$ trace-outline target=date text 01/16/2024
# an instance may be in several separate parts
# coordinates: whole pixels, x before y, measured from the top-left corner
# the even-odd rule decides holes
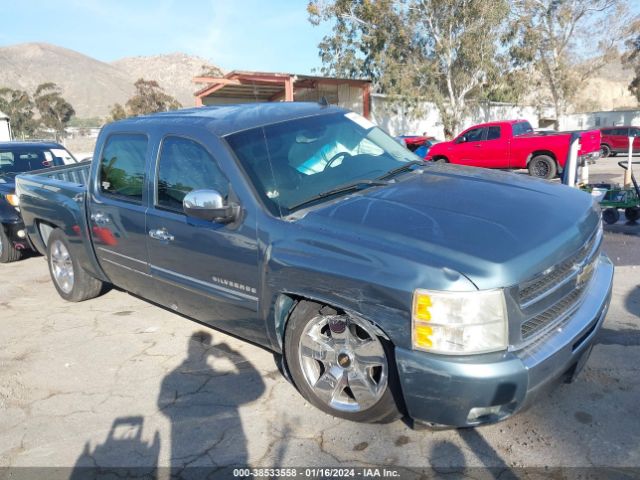
[[[366,467],[354,468],[336,468],[315,467],[311,468],[271,468],[233,469],[233,476],[238,478],[261,477],[273,478],[276,477],[287,477],[292,478],[297,477],[313,479],[320,478],[390,478],[399,477],[400,473],[397,469],[389,468],[370,468]]]

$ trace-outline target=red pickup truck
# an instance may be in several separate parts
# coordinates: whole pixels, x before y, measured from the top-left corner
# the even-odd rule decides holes
[[[549,179],[554,177],[563,170],[569,152],[571,132],[557,133],[535,133],[527,120],[511,120],[477,125],[465,130],[452,141],[435,144],[429,151],[425,159],[465,165],[501,169],[520,169],[527,168],[531,176]],[[600,130],[580,131],[580,148],[578,155],[585,161],[595,161],[600,155]]]

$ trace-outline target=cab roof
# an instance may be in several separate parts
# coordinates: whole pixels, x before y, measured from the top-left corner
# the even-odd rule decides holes
[[[332,113],[347,112],[347,110],[334,106],[323,105],[316,103],[294,102],[264,102],[262,103],[252,103],[199,107],[152,114],[121,120],[110,124],[109,129],[137,128],[152,127],[159,124],[165,125],[174,122],[184,125],[186,121],[205,128],[216,135],[222,137],[237,132],[262,126],[310,116]]]

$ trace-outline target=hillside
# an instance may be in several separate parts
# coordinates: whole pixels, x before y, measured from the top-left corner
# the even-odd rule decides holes
[[[203,65],[209,65],[208,60],[180,53],[146,57],[136,57],[124,58],[111,63],[102,62],[75,51],[53,45],[41,43],[30,43],[0,47],[0,86],[26,90],[32,94],[38,84],[51,81],[60,86],[64,96],[74,107],[79,118],[102,117],[109,115],[110,106],[116,103],[124,104],[134,91],[133,83],[141,77],[158,81],[169,94],[174,96],[185,106],[192,106],[194,102],[193,93],[199,87],[191,82],[192,78],[200,73]]]
[[[194,92],[203,86],[192,83],[192,78],[202,72],[202,67],[210,63],[206,59],[181,53],[172,53],[170,54],[144,57],[140,56],[128,57],[112,62],[112,66],[125,73],[135,82],[138,78],[152,79],[158,81],[161,87],[177,99],[184,107],[194,106]]]

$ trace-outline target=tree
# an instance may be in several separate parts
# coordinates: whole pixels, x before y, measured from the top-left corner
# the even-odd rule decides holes
[[[128,117],[129,116],[124,108],[121,104],[117,103],[111,107],[110,112],[110,116],[108,121],[115,121],[123,119]]]
[[[201,71],[199,75],[199,76],[210,77],[220,77],[224,76],[222,71],[219,67],[205,64],[201,66]]]
[[[34,110],[35,106],[30,96],[27,92],[20,90],[15,90],[8,88],[0,88],[0,110],[9,116],[13,133],[16,137],[23,138],[32,136],[37,129],[38,123],[34,118]]]
[[[62,97],[60,88],[54,83],[49,82],[38,85],[34,94],[34,101],[40,115],[41,123],[46,127],[53,129],[56,137],[56,141],[59,141],[64,134],[65,129],[75,112],[71,104]]]
[[[134,84],[136,91],[135,95],[126,102],[126,106],[130,114],[134,116],[166,111],[178,109],[182,106],[175,98],[165,93],[156,81],[140,78]],[[112,115],[114,113],[112,108]],[[115,113],[121,113],[120,111]]]
[[[626,50],[622,56],[622,60],[625,65],[633,68],[635,75],[629,86],[629,90],[636,98],[640,103],[640,19],[636,18],[636,20],[631,23],[627,31],[629,39],[625,42]]]
[[[498,45],[509,10],[508,0],[331,0],[311,0],[307,8],[311,23],[334,22],[334,29],[319,45],[324,74],[357,78],[372,78],[375,89],[386,94],[395,101],[415,108],[425,100],[430,100],[437,105],[447,137],[457,133],[468,107],[469,99],[479,96],[490,78],[498,78],[503,55],[499,53]]]
[[[618,0],[512,0],[513,21],[511,34],[514,42],[511,52],[514,59],[524,65],[529,65],[533,68],[534,76],[546,92],[537,96],[538,103],[551,103],[555,111],[557,129],[560,116],[566,112],[575,99],[583,84],[606,64],[607,59],[616,52],[618,37],[615,32],[620,31],[616,22],[624,18],[625,4]],[[584,53],[588,55],[588,59],[584,60]]]

